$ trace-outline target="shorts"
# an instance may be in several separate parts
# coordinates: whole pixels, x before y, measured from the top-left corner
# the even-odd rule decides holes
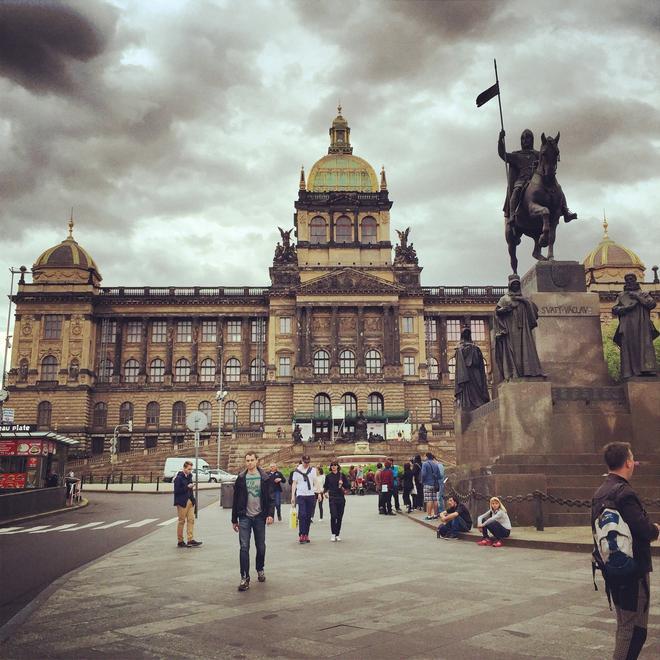
[[[437,498],[437,489],[432,485],[423,485],[423,494],[425,503],[430,502],[435,502]]]

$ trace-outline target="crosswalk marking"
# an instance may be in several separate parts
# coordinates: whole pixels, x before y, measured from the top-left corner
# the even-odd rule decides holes
[[[158,526],[165,526],[173,523],[177,521],[179,517],[175,517],[158,524]]]
[[[68,523],[62,525],[50,528],[50,525],[42,526],[41,525],[42,529],[37,528],[33,528],[27,533],[44,533],[52,531],[57,531],[76,526],[78,523]]]
[[[84,529],[93,527],[102,524],[103,521],[98,521],[100,522],[95,522],[87,523],[81,526],[64,529],[61,529],[58,531],[63,532],[67,532],[78,531]]]
[[[128,525],[126,525],[126,528],[136,528],[141,527],[150,523],[158,520],[158,518],[147,518],[132,524]]]
[[[23,527],[6,527],[8,528],[4,528],[0,529],[0,534],[14,534],[23,529]],[[12,530],[17,530],[15,531]]]
[[[114,522],[99,526],[94,529],[96,530],[100,530],[107,529],[120,525],[124,523],[130,522],[130,519],[125,519],[121,520],[115,521]]]

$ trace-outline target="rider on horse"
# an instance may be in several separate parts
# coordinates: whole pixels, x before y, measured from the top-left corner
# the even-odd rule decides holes
[[[534,136],[531,130],[525,129],[521,135],[521,150],[512,152],[506,152],[504,142],[505,130],[500,131],[498,143],[498,154],[509,166],[509,185],[503,209],[506,219],[507,228],[514,226],[522,194],[526,185],[530,180],[538,164],[539,152],[534,149]],[[577,214],[569,210],[564,196],[562,206],[562,213],[565,223],[577,218]]]

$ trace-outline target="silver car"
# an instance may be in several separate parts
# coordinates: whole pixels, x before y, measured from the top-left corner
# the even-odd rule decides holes
[[[219,482],[234,482],[238,476],[219,469],[213,469],[207,470],[199,468],[198,482],[218,483]],[[195,478],[195,471],[193,468],[193,482]]]

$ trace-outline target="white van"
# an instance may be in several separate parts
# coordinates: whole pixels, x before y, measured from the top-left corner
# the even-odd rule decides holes
[[[171,457],[166,459],[164,469],[164,475],[163,480],[166,482],[172,482],[178,472],[182,470],[184,462],[188,461],[192,462],[194,469],[195,463],[195,458],[183,457]],[[202,471],[210,471],[210,466],[206,460],[199,458],[198,460],[198,464],[200,472],[200,481],[202,481]],[[208,479],[204,479],[204,481],[208,481]]]

